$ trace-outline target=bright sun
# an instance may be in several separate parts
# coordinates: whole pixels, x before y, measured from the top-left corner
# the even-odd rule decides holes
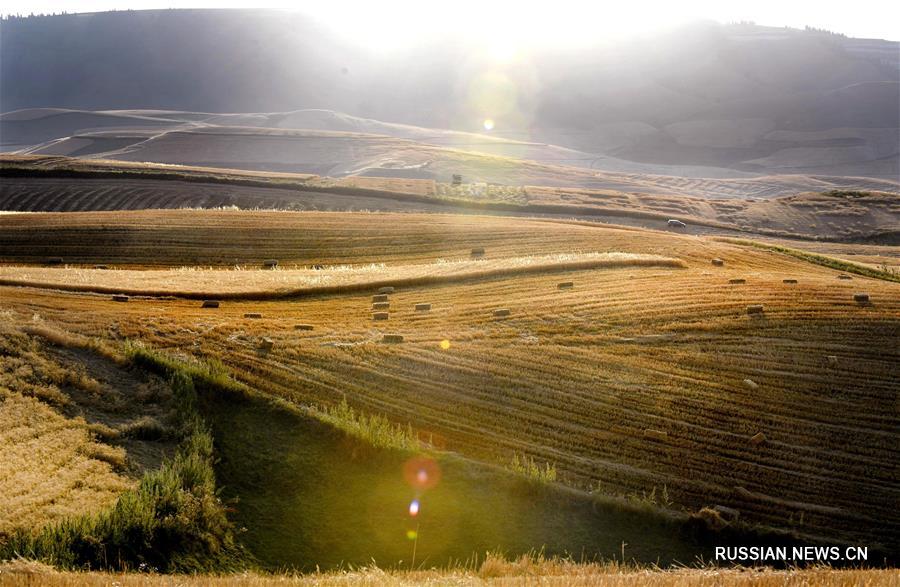
[[[488,118],[483,121],[483,128],[487,131],[489,131],[493,129],[495,125],[494,121],[492,119]]]

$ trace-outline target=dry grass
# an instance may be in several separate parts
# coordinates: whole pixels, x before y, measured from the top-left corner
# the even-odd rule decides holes
[[[120,493],[132,486],[132,481],[115,472],[109,462],[124,459],[124,451],[94,441],[85,421],[67,419],[37,399],[8,394],[0,404],[0,445],[3,455],[0,467],[0,534],[8,533],[17,528],[36,528],[68,517],[98,511],[112,504]]]
[[[87,424],[84,419],[65,417],[51,406],[69,403],[68,397],[58,386],[77,384],[91,388],[87,376],[60,365],[43,353],[36,341],[5,326],[0,334],[2,376],[0,380],[0,479],[0,536],[17,528],[35,528],[71,516],[100,510],[115,501],[117,495],[131,486],[133,481],[113,470],[124,465],[125,450],[96,441],[95,436],[109,436],[108,432]]]
[[[640,267],[659,267],[680,268],[684,266],[680,260],[664,256],[615,252],[591,252],[585,253],[522,256],[478,261],[463,259],[412,265],[386,266],[382,264],[328,267],[323,269],[267,270],[233,270],[186,268],[167,270],[103,270],[80,268],[51,269],[38,267],[0,266],[0,284],[48,288],[72,291],[108,292],[119,291],[138,296],[154,296],[171,295],[196,298],[208,296],[226,299],[245,298],[259,299],[357,291],[375,288],[385,281],[408,286],[521,275],[543,272],[556,272],[587,269]],[[389,301],[386,294],[372,296],[373,302],[382,303]]]
[[[468,236],[450,230],[451,217],[439,219],[448,239],[422,259],[424,243],[439,243],[433,218],[412,217],[372,223],[370,216],[346,214],[343,219],[311,214],[305,231],[298,218],[290,219],[299,234],[318,226],[318,246],[347,261],[370,250],[338,235],[357,236],[369,226],[378,247],[387,264],[367,270],[390,282],[409,267],[441,269],[435,258],[465,258],[475,243],[485,243],[491,258],[472,264],[509,263],[525,246],[538,260],[567,252],[614,250],[682,259],[687,268],[623,267],[614,270],[566,269],[577,288],[557,290],[561,276],[518,272],[488,280],[466,280],[405,287],[392,295],[390,323],[371,322],[370,290],[286,301],[230,302],[216,312],[201,311],[197,302],[173,299],[136,299],[120,305],[104,297],[3,287],[3,304],[27,316],[38,311],[50,322],[80,333],[136,338],[173,353],[221,359],[242,383],[298,404],[337,406],[344,395],[356,411],[386,417],[465,455],[504,465],[517,453],[541,463],[554,463],[562,483],[627,496],[666,486],[675,506],[696,510],[716,503],[737,509],[748,522],[869,544],[895,544],[900,531],[895,480],[900,473],[896,441],[900,316],[900,285],[861,277],[846,283],[835,278],[837,271],[778,253],[695,237],[561,223],[457,219]],[[404,335],[404,345],[382,345],[381,323]],[[156,227],[174,217],[161,213],[155,221],[148,211],[132,219]],[[860,284],[878,302],[866,307],[852,302]],[[274,340],[272,352],[261,356],[256,346],[261,335]],[[413,304],[427,298],[440,312],[416,313]],[[764,305],[764,320],[747,317],[748,305]],[[645,428],[667,433],[665,442],[643,438]],[[241,272],[263,280],[286,270]],[[768,441],[755,447],[747,440],[761,431]],[[508,307],[510,317],[494,321],[491,312]],[[242,320],[247,311],[262,312],[262,320]],[[313,331],[293,330],[299,322],[317,325]],[[381,232],[388,223],[406,236]],[[198,225],[219,215],[196,214]],[[333,269],[324,273],[337,276],[357,269]],[[710,267],[710,258],[724,259],[723,268]],[[732,278],[746,279],[744,286],[727,285]],[[742,382],[747,378],[759,385],[752,391]],[[785,276],[799,283],[785,286]]]
[[[892,587],[900,584],[900,577],[896,570],[835,570],[827,568],[782,571],[769,569],[715,569],[709,568],[668,570],[641,569],[609,563],[594,563],[580,564],[567,560],[538,558],[525,556],[512,560],[489,554],[480,565],[458,568],[409,571],[381,569],[373,565],[365,568],[303,575],[291,574],[183,575],[60,572],[39,563],[21,560],[0,564],[0,585],[40,585],[50,587],[100,586],[139,587],[207,585],[221,587],[259,587],[281,585],[347,586],[352,585],[428,586],[529,585],[554,585],[598,587],[805,587],[813,585],[822,587],[879,586]]]

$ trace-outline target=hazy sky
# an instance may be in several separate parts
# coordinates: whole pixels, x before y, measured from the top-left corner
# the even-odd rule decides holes
[[[5,0],[0,10],[2,14],[69,12],[90,12],[110,10],[165,8],[274,8],[295,9],[313,15],[367,44],[396,45],[408,44],[435,32],[455,31],[504,46],[537,40],[554,44],[585,43],[601,37],[633,34],[696,19],[710,19],[722,22],[753,21],[760,25],[823,28],[852,36],[900,40],[900,2],[869,0],[839,1],[833,0],[677,0],[642,2],[631,0],[604,2],[597,0],[510,1],[464,0],[437,3],[424,0],[349,0],[260,2],[200,0],[177,2],[170,0],[147,0],[125,3],[102,0]]]

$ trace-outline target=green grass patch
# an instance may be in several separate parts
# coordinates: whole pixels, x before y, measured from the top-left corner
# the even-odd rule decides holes
[[[866,277],[895,282],[900,282],[900,274],[888,268],[880,269],[873,268],[849,261],[806,251],[783,246],[742,239],[717,238],[718,241],[780,253],[818,265]]]
[[[520,457],[518,453],[515,453],[508,468],[510,471],[523,476],[530,480],[542,483],[552,483],[557,481],[557,472],[555,466],[547,462],[542,466],[536,463],[534,459],[525,455]]]
[[[335,427],[378,448],[389,448],[412,451],[422,448],[410,424],[405,427],[391,422],[384,417],[376,414],[368,415],[354,410],[344,398],[337,406],[321,408],[313,408],[310,413],[319,420]]]

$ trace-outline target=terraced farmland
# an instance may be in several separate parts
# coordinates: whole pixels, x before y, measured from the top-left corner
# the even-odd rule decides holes
[[[66,158],[7,155],[0,156],[0,210],[45,212],[237,207],[244,210],[262,209],[316,211],[434,212],[579,218],[665,229],[667,220],[674,217],[687,223],[687,233],[752,233],[778,237],[896,244],[900,218],[896,194],[900,187],[894,182],[842,183],[838,178],[806,178],[787,176],[741,180],[692,180],[654,176],[628,176],[632,181],[593,184],[590,188],[472,183],[453,185],[426,179],[351,176],[338,179],[307,175]]]
[[[738,508],[742,520],[827,539],[897,546],[900,464],[897,366],[900,362],[900,284],[869,278],[838,279],[839,272],[776,253],[698,237],[571,223],[457,216],[252,213],[170,211],[37,217],[18,227],[15,215],[3,218],[3,239],[20,243],[7,260],[27,257],[27,245],[51,230],[54,244],[39,250],[79,263],[123,263],[129,266],[203,264],[216,260],[250,265],[270,256],[300,266],[323,262],[323,275],[347,270],[327,265],[378,263],[385,282],[397,275],[397,291],[389,295],[388,321],[372,321],[372,288],[275,300],[228,299],[217,309],[203,309],[198,301],[176,297],[134,297],[123,305],[104,295],[14,287],[2,288],[2,306],[22,318],[36,314],[62,328],[111,340],[138,339],[172,353],[221,359],[238,379],[259,390],[299,404],[335,405],[345,398],[352,406],[412,427],[424,443],[503,465],[517,454],[555,465],[564,483],[604,493],[667,496],[671,507],[692,509],[717,504]],[[534,255],[619,252],[679,258],[685,266],[565,268],[403,286],[401,278],[410,266],[466,257],[475,246],[485,246],[488,261]],[[383,334],[403,334],[402,344],[382,344]],[[88,284],[93,274],[131,273],[81,268]],[[190,280],[191,272],[173,268],[172,279]],[[763,315],[748,316],[747,305],[763,305]],[[868,305],[853,301],[859,291],[871,295]],[[217,293],[214,279],[199,291]],[[493,317],[497,308],[509,309],[509,317]],[[430,311],[415,311],[417,303],[431,303]]]

